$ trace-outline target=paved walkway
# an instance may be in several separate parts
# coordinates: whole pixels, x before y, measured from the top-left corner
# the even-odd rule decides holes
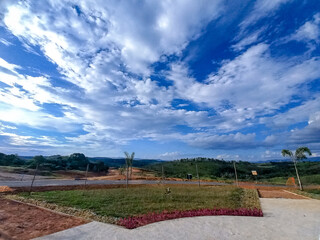
[[[265,217],[217,216],[186,218],[160,222],[152,224],[132,230],[128,230],[118,226],[96,222],[93,222],[63,231],[37,239],[40,240],[53,240],[60,239],[77,240],[88,239],[92,240],[113,239],[121,240],[146,239],[179,239],[183,240],[190,239],[216,240],[233,239],[250,239],[254,240],[259,239],[275,239],[279,240],[283,239],[316,240],[320,239],[320,201],[316,200],[276,199],[260,199]]]

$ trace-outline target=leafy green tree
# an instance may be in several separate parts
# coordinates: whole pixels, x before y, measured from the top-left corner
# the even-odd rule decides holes
[[[38,167],[36,166],[43,165],[46,161],[45,157],[41,156],[43,155],[36,155],[38,156],[34,156],[32,160],[29,161],[28,169],[29,168],[35,169]]]
[[[68,159],[69,168],[72,169],[74,169],[85,170],[87,165],[89,162],[87,157],[82,153],[74,153],[70,155]]]
[[[14,154],[7,155],[2,153],[0,153],[0,165],[7,166],[20,166],[25,164],[25,160],[24,162],[18,155]]]
[[[34,158],[33,158],[35,163],[37,164],[41,164],[45,162],[47,160],[41,155],[36,155],[38,156],[34,156]]]
[[[309,148],[307,147],[301,147],[297,148],[294,154],[290,150],[286,149],[281,150],[282,156],[286,157],[286,156],[290,157],[294,164],[295,169],[299,185],[300,190],[303,190],[302,184],[300,178],[297,167],[296,162],[299,160],[305,159],[307,158],[305,154],[306,152],[310,157],[312,154]]]
[[[102,161],[98,161],[96,162],[90,162],[89,165],[89,170],[97,172],[108,172],[109,166],[108,166]]]

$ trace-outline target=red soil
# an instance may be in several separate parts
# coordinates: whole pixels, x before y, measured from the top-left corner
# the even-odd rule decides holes
[[[31,205],[9,200],[7,199],[0,198],[0,239],[17,239],[21,240],[30,239],[46,235],[80,225],[88,222],[82,219],[58,213],[40,208]]]

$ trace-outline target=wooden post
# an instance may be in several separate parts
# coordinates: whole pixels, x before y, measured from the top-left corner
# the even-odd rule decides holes
[[[238,183],[237,170],[236,169],[235,160],[233,163],[235,172],[236,186],[238,187],[239,186]]]
[[[162,181],[164,181],[164,168],[162,164]]]
[[[86,172],[85,177],[85,182],[84,186],[86,187],[87,177],[89,166],[89,164],[87,164]]]
[[[196,172],[198,180],[198,185],[200,188],[200,180],[199,176],[198,167],[196,163]]]
[[[38,171],[39,163],[36,165],[36,169],[34,174],[33,179],[31,183],[29,194],[30,195],[32,190],[33,184],[34,183],[37,172]]]
[[[126,188],[128,188],[128,180],[129,170],[129,166],[128,161],[130,160],[126,159]]]

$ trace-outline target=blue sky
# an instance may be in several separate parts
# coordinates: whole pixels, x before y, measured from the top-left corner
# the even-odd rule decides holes
[[[138,158],[173,159],[198,156],[251,161],[280,158],[280,149],[285,148],[294,149],[300,146],[308,146],[316,157],[320,155],[320,2],[316,0],[299,1],[281,0],[263,1],[199,1],[189,0],[173,1],[99,1],[32,0],[18,1],[0,1],[0,152],[27,155],[41,154],[45,155],[81,152],[89,156],[123,156],[123,151],[135,151]]]

